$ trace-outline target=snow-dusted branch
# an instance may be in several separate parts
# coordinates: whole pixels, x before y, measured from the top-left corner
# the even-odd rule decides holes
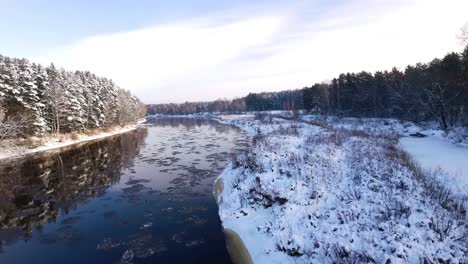
[[[468,45],[468,22],[462,27],[460,35],[458,37],[462,43],[462,44],[467,45]]]

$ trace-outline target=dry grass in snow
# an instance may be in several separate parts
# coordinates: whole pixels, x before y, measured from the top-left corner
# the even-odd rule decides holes
[[[233,157],[233,162],[220,177],[224,184],[224,189],[218,199],[223,226],[238,233],[249,251],[254,263],[466,263],[468,250],[467,193],[453,191],[434,176],[426,173],[403,151],[398,146],[398,138],[395,133],[378,133],[379,128],[373,129],[371,133],[345,125],[330,124],[326,121],[303,120],[299,122],[292,119],[269,117],[248,116],[219,116],[220,122],[236,125],[249,131],[255,135],[250,152]]]

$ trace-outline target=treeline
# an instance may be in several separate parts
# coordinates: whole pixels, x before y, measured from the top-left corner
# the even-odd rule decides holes
[[[108,127],[118,125],[124,125],[134,122],[144,116],[146,111],[145,105],[129,92],[118,87],[112,80],[100,77],[88,72],[78,71],[72,72],[53,66],[45,67],[39,64],[31,63],[25,59],[10,58],[0,55],[0,140],[8,137],[27,136],[35,135],[40,136],[46,133],[54,133],[80,131],[93,128]]]
[[[148,114],[187,114],[201,112],[232,112],[278,110],[294,110],[303,109],[315,113],[342,116],[369,117],[395,117],[404,120],[416,121],[437,120],[443,129],[456,124],[466,124],[468,120],[468,45],[462,53],[451,53],[440,59],[435,59],[429,63],[419,63],[413,66],[409,66],[403,71],[394,68],[390,71],[376,72],[343,73],[329,83],[319,83],[297,90],[267,93],[251,93],[245,97],[233,100],[219,100],[212,102],[156,105],[147,105]]]
[[[147,113],[151,115],[156,114],[179,115],[208,112],[230,112],[232,113],[250,111],[279,110],[288,110],[303,109],[302,91],[298,90],[292,91],[271,92],[257,93],[251,93],[245,97],[231,100],[218,100],[210,102],[189,102],[178,104],[153,104],[147,105]]]
[[[468,47],[461,53],[451,53],[440,59],[435,59],[429,63],[419,63],[413,66],[408,66],[403,72],[395,68],[389,71],[371,73],[367,72],[341,74],[330,83],[322,84],[316,84],[311,87],[302,89],[305,109],[324,114],[333,114],[341,116],[390,117],[394,117],[405,120],[417,121],[436,120],[443,129],[456,124],[466,124],[468,120]]]
[[[210,102],[188,102],[177,104],[173,103],[163,104],[153,104],[147,105],[147,113],[150,115],[158,114],[175,115],[182,115],[195,113],[208,112],[238,112],[245,111],[246,107],[244,98],[228,100],[218,100]]]
[[[303,101],[303,94],[301,90],[294,90],[292,91],[287,91],[264,93],[251,93],[244,98],[246,105],[246,111],[255,111],[278,110],[295,110],[304,108]]]

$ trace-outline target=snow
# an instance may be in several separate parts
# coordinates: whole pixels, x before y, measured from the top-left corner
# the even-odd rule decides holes
[[[400,139],[400,144],[403,149],[411,154],[411,155],[424,169],[432,171],[440,170],[445,173],[448,178],[447,180],[455,183],[454,186],[461,187],[462,190],[468,190],[468,147],[460,146],[434,136],[429,136],[421,138],[411,137],[404,137]]]
[[[217,180],[223,183],[221,190],[216,190],[220,217],[223,227],[237,233],[245,245],[254,263],[433,263],[442,261],[446,263],[466,263],[467,242],[466,211],[459,214],[428,194],[427,187],[416,177],[412,167],[407,163],[399,151],[397,137],[423,131],[419,126],[394,120],[378,120],[326,119],[303,115],[300,121],[288,120],[278,117],[267,117],[260,120],[252,114],[242,115],[218,115],[211,118],[225,124],[235,125],[255,135],[251,148],[248,153],[235,158]],[[437,137],[437,133],[433,133],[432,141],[424,141],[425,147],[436,146],[430,151],[450,151],[452,157],[457,157],[458,162],[467,157],[466,152]],[[435,139],[441,142],[434,144]]]
[[[28,149],[22,147],[0,148],[0,160],[9,159],[13,159],[28,155],[51,150],[58,149],[81,143],[102,139],[120,134],[126,133],[136,129],[147,120],[143,118],[133,125],[129,125],[122,127],[115,127],[108,132],[101,132],[97,134],[93,135],[80,134],[78,139],[69,139],[63,140],[56,137],[52,137],[44,138],[44,144],[38,147]]]
[[[46,67],[25,60],[0,56],[0,102],[8,115],[3,115],[0,123],[5,121],[19,119],[30,121],[34,125],[17,131],[25,136],[43,136],[48,132],[60,128],[60,131],[81,131],[85,129],[107,126],[118,125],[124,120],[127,125],[144,116],[145,106],[129,92],[115,85],[111,80],[99,77],[89,72],[73,71],[67,71],[55,68],[53,65]],[[15,135],[6,135],[6,138],[11,138]],[[19,127],[25,126],[21,123]]]

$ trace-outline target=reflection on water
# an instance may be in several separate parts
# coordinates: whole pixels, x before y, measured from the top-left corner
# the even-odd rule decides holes
[[[0,165],[0,263],[154,263],[225,263],[229,261],[215,203],[211,194],[214,179],[224,168],[232,152],[244,150],[248,144],[248,137],[237,129],[201,120],[154,119],[152,125],[127,134],[59,153],[38,155],[22,160]]]
[[[72,150],[49,156],[43,155],[30,159],[15,161],[0,165],[0,227],[3,231],[8,230],[23,231],[16,233],[28,236],[34,228],[39,228],[52,221],[57,217],[60,211],[67,212],[75,208],[79,203],[85,203],[94,197],[98,196],[104,192],[106,188],[119,181],[122,168],[130,165],[131,160],[136,156],[147,134],[147,129],[140,129],[135,132],[129,133],[123,137],[116,137],[85,146],[79,149]]]

